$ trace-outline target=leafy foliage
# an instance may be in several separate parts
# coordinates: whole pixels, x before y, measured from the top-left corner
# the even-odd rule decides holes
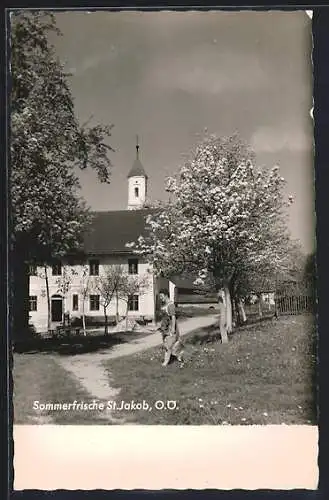
[[[250,159],[252,156],[242,142],[236,137],[221,139],[210,135],[196,148],[192,160],[181,167],[177,175],[168,180],[167,189],[171,194],[171,201],[149,217],[148,222],[150,230],[150,235],[130,245],[136,252],[150,255],[158,271],[170,275],[174,272],[179,273],[199,270],[200,278],[206,278],[210,271],[219,281],[231,278],[234,273],[247,273],[256,267],[267,266],[280,269],[286,261],[287,249],[290,245],[290,239],[285,220],[284,209],[292,200],[283,201],[282,190],[285,181],[280,175],[278,166],[268,170],[257,170]]]
[[[129,297],[136,294],[140,295],[144,294],[147,290],[150,284],[149,279],[151,278],[147,275],[130,275],[125,273],[120,287],[118,291],[119,298],[124,301],[128,304]]]
[[[107,266],[105,269],[103,274],[95,278],[95,290],[100,294],[102,305],[106,309],[109,305],[116,292],[122,288],[125,284],[126,278],[123,266],[119,265],[115,265],[111,266]]]
[[[224,139],[209,134],[193,151],[192,158],[181,167],[176,176],[168,179],[167,187],[170,197],[169,202],[159,206],[148,218],[149,234],[128,245],[137,253],[146,255],[152,261],[157,273],[170,277],[176,275],[198,276],[195,282],[199,284],[215,285],[216,289],[223,289],[223,312],[221,319],[222,342],[226,342],[225,331],[230,332],[232,328],[232,303],[231,298],[236,299],[251,291],[261,276],[273,277],[279,272],[285,272],[291,264],[293,252],[297,252],[298,245],[291,241],[286,221],[286,209],[292,202],[292,196],[285,200],[283,196],[284,181],[277,166],[270,169],[257,169],[254,163],[254,155],[237,135]]]
[[[80,126],[75,114],[73,99],[68,83],[68,76],[56,55],[54,48],[49,42],[49,33],[60,34],[56,26],[53,14],[37,11],[16,11],[11,14],[11,174],[10,180],[14,241],[25,251],[26,259],[44,261],[54,256],[61,255],[78,246],[81,234],[90,220],[86,206],[79,196],[79,184],[76,168],[94,168],[101,182],[109,182],[111,164],[108,153],[112,148],[104,142],[110,135],[111,126],[97,125],[93,127]]]
[[[147,274],[143,275],[132,275],[128,273],[122,265],[106,266],[104,273],[95,279],[94,286],[101,297],[102,304],[106,307],[108,306],[115,295],[120,299],[128,302],[129,296],[136,294],[141,294],[145,292],[149,285],[149,277]]]
[[[116,297],[117,301],[120,299],[126,302],[126,320],[128,325],[128,309],[129,297],[136,294],[141,295],[146,291],[149,285],[149,276],[145,275],[130,275],[122,265],[113,265],[105,267],[103,274],[96,278],[95,277],[94,286],[96,291],[100,294],[102,306],[103,306],[105,321],[105,331],[107,334],[107,308],[110,304],[113,298]]]
[[[316,280],[316,273],[317,275],[316,266],[316,257],[315,252],[312,253],[307,255],[306,260],[304,266],[304,276],[305,280],[313,282]]]
[[[62,269],[62,274],[56,279],[57,289],[57,293],[61,294],[65,297],[69,291],[71,287],[72,283],[74,279],[77,275],[78,273],[79,272],[70,266],[64,265]]]

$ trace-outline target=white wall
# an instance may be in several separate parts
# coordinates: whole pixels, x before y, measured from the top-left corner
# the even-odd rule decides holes
[[[30,323],[34,325],[38,331],[47,330],[47,322],[48,312],[46,292],[46,287],[43,268],[41,266],[38,270],[38,276],[30,276],[30,296],[37,296],[37,311],[30,311]],[[73,269],[76,274],[72,276],[72,280],[68,291],[65,297],[63,297],[63,312],[68,311],[71,317],[80,317],[82,313],[82,297],[80,291],[83,272],[83,266],[80,265],[68,266],[63,262],[62,275],[64,267],[69,271]],[[129,316],[134,317],[139,317],[144,316],[150,319],[154,319],[154,299],[153,276],[150,265],[138,258],[138,275],[147,277],[149,285],[146,291],[139,296],[139,311],[128,311]],[[129,256],[101,256],[96,258],[100,261],[99,270],[99,275],[104,274],[106,267],[116,265],[122,265],[128,273],[128,260]],[[47,271],[48,277],[50,296],[59,294],[57,281],[60,276],[52,276],[52,270],[49,266]],[[85,314],[88,316],[103,316],[102,301],[100,297],[100,309],[96,311],[90,311],[90,301],[88,296],[85,302]],[[114,297],[107,309],[107,314],[111,316],[116,314],[116,300]],[[121,300],[119,303],[119,314],[124,317],[127,306],[125,301]],[[79,310],[73,311],[73,294],[79,294]],[[90,291],[90,294],[97,294],[97,291],[94,292]],[[89,276],[89,264],[86,263],[88,271]]]
[[[145,177],[141,176],[135,176],[128,179],[128,208],[136,208],[140,207],[145,203],[146,197],[147,185],[147,181]],[[135,195],[135,187],[137,187],[139,192],[139,196],[137,198]]]
[[[275,296],[274,292],[271,292],[267,293],[263,293],[262,296],[262,300],[270,305],[275,305]]]

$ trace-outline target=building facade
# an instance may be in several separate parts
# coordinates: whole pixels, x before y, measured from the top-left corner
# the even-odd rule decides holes
[[[56,263],[52,266],[47,266],[47,278],[49,291],[51,328],[55,328],[63,322],[64,314],[68,315],[71,321],[82,319],[82,315],[85,315],[87,325],[91,324],[102,323],[104,319],[104,296],[100,293],[96,284],[98,278],[102,278],[110,267],[120,266],[125,273],[143,278],[145,284],[142,291],[134,293],[125,297],[118,297],[114,294],[112,299],[106,308],[106,313],[110,321],[118,316],[121,318],[127,315],[132,318],[153,321],[155,316],[155,296],[156,290],[155,281],[149,265],[145,262],[132,256],[124,255],[109,255],[92,256],[85,264],[68,264],[65,260]],[[39,267],[31,271],[29,305],[30,322],[38,332],[46,331],[48,326],[48,298],[46,280],[46,272],[44,268]]]
[[[55,328],[63,322],[65,316],[69,316],[70,320],[79,319],[84,315],[87,323],[100,322],[104,316],[104,298],[95,285],[98,279],[115,266],[119,266],[127,274],[143,281],[142,289],[124,297],[114,295],[106,309],[107,316],[111,318],[128,316],[153,321],[156,314],[156,301],[159,285],[152,272],[152,268],[146,261],[132,253],[126,244],[137,240],[139,236],[145,234],[146,226],[146,217],[151,211],[143,207],[147,197],[147,177],[139,157],[139,146],[137,142],[135,161],[128,175],[128,199],[127,210],[102,212],[94,212],[91,227],[84,236],[84,260],[73,263],[66,259],[45,267],[31,268],[29,290],[29,305],[30,323],[38,332],[46,331],[48,327],[48,310],[50,311],[51,327]]]

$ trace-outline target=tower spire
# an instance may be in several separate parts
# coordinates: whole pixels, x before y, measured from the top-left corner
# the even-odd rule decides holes
[[[136,157],[132,166],[127,176],[128,180],[128,210],[138,208],[142,208],[145,202],[147,194],[147,185],[148,177],[141,162],[139,158],[139,148],[140,148],[138,135],[136,135]]]

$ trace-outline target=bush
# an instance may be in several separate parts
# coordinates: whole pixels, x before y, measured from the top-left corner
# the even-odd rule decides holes
[[[35,326],[33,324],[29,324],[28,326],[27,333],[27,338],[33,339],[38,338],[42,337],[41,336],[40,332],[37,332]]]
[[[85,321],[86,327],[103,327],[105,324],[105,319],[103,315],[101,316],[90,316],[86,315],[85,317]],[[82,327],[82,317],[73,317],[71,320],[71,326],[76,327]],[[107,320],[108,322],[108,326],[115,326],[116,324],[116,317],[114,316],[108,316]]]
[[[71,326],[76,327],[82,327],[82,317],[73,317],[71,320]]]

